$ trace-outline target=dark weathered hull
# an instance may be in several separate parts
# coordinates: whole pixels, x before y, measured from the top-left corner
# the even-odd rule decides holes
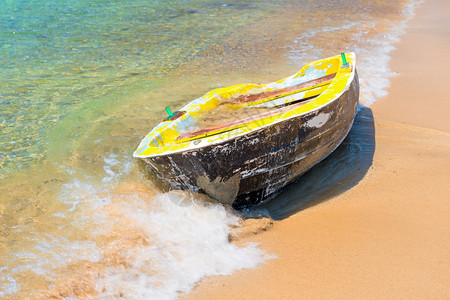
[[[258,203],[266,199],[273,197],[282,191],[286,186],[330,154],[344,139],[351,128],[356,112],[359,95],[359,87],[357,73],[348,90],[338,99],[319,109],[269,126],[263,127],[246,135],[236,137],[222,143],[188,151],[160,156],[143,158],[160,179],[175,189],[188,189],[204,192],[213,198],[221,202],[231,204],[236,208]]]

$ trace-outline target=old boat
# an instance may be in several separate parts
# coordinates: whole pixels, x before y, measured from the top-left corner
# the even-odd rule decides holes
[[[355,116],[359,95],[359,86],[354,52],[342,54],[306,64],[299,72],[287,78],[268,84],[243,84],[213,90],[189,103],[178,111],[172,114],[168,108],[169,117],[154,128],[142,141],[133,156],[143,159],[158,178],[174,189],[188,189],[198,192],[203,192],[223,203],[232,204],[234,208],[240,208],[272,198],[278,194],[290,183],[326,157],[339,145],[349,132]]]

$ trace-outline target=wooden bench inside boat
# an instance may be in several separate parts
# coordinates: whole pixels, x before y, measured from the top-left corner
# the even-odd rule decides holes
[[[269,111],[245,118],[239,119],[235,121],[220,125],[201,129],[192,130],[181,134],[176,140],[178,142],[182,142],[190,140],[198,139],[230,131],[242,127],[247,123],[291,110],[297,108],[310,102],[316,97],[321,94],[326,87],[330,84],[336,75],[335,73],[295,85],[280,89],[253,94],[243,94],[230,101],[223,102],[219,105],[230,104],[246,104],[242,107],[243,111],[247,108],[255,107],[259,104],[269,102],[283,97],[290,96],[307,91],[311,89],[317,89],[317,93],[314,93],[306,98],[296,99],[283,105],[276,105]]]
[[[259,103],[270,101],[278,98],[287,96],[295,94],[306,91],[311,88],[318,87],[329,84],[333,80],[337,73],[335,73],[325,76],[284,88],[272,90],[254,94],[243,94],[232,100],[220,104],[237,103],[250,103],[253,105]]]

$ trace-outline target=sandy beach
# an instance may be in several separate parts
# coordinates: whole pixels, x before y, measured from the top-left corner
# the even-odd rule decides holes
[[[448,99],[448,84],[450,64],[450,1],[428,0],[419,7],[392,55],[390,69],[399,75],[392,78],[388,96],[379,99],[371,108],[374,116],[375,138],[376,146],[372,164],[363,179],[356,185],[339,195],[321,202],[280,221],[275,221],[270,229],[247,235],[239,239],[237,243],[258,242],[260,248],[277,256],[254,269],[237,271],[230,276],[216,276],[203,279],[189,295],[181,295],[181,299],[288,299],[347,298],[450,299],[450,220],[448,216],[450,211],[450,119],[447,115],[450,111],[450,103]]]

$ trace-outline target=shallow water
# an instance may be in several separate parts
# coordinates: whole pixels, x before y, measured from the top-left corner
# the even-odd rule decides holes
[[[3,1],[0,5],[0,87],[0,170],[0,298],[45,297],[50,295],[103,298],[125,296],[132,299],[147,296],[172,299],[181,291],[189,291],[201,277],[216,274],[228,274],[239,268],[257,266],[267,255],[252,244],[240,249],[228,242],[229,225],[236,224],[239,216],[220,205],[211,203],[197,195],[160,192],[143,174],[131,154],[142,137],[165,116],[164,106],[174,109],[214,88],[245,82],[270,82],[293,74],[304,62],[345,51],[356,51],[361,82],[361,103],[369,105],[384,94],[389,82],[389,52],[417,2],[401,1],[359,1],[329,2],[325,5],[322,1],[260,1],[256,2],[176,1],[168,5],[162,1],[98,1],[78,0],[63,4],[55,0],[35,1]],[[281,218],[303,207],[297,199],[298,192],[286,192],[273,208],[273,218]],[[320,182],[313,181],[311,190],[322,198],[331,194],[320,190]],[[350,139],[365,137],[356,127]],[[348,181],[343,180],[343,185],[352,185],[363,173]],[[357,151],[350,147],[351,155],[361,154]],[[334,163],[324,161],[326,169]],[[345,152],[338,160],[346,160]]]

